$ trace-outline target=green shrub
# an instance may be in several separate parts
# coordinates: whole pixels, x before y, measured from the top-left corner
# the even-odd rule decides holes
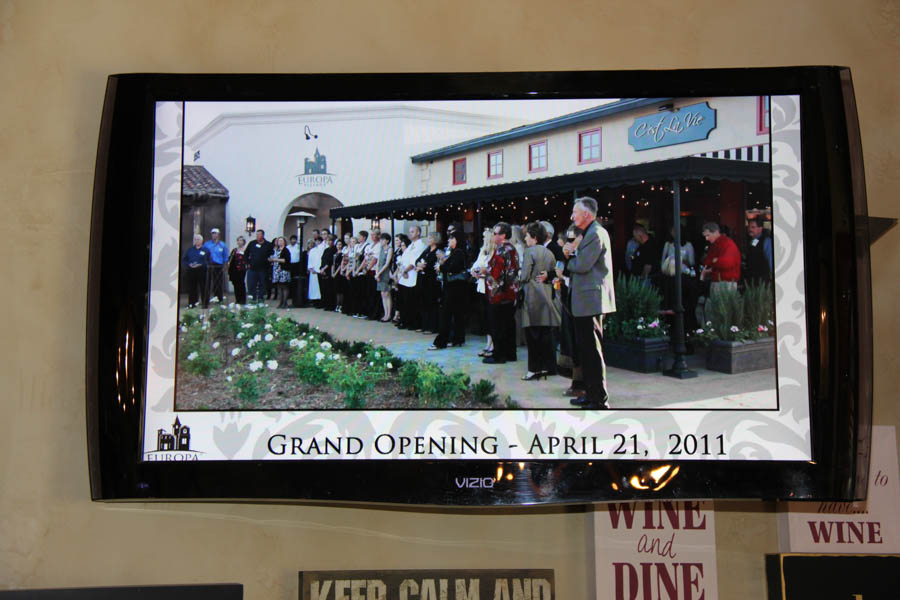
[[[227,308],[219,304],[214,304],[207,310],[206,317],[209,323],[213,324],[224,318],[228,314],[232,314],[227,309]]]
[[[357,341],[350,343],[347,349],[346,354],[350,355],[355,357],[357,354],[361,354],[365,355],[372,347],[369,343],[361,341]]]
[[[186,352],[182,366],[187,373],[204,376],[208,376],[221,367],[223,363],[217,352],[208,345]]]
[[[292,319],[279,318],[273,324],[273,331],[278,338],[284,343],[286,343],[292,338],[298,335],[298,324]]]
[[[708,322],[708,326],[714,330],[717,339],[729,341],[735,341],[741,338],[741,327],[743,323],[744,313],[743,300],[737,288],[721,288],[710,294],[705,309]]]
[[[334,361],[329,372],[328,379],[331,386],[343,394],[345,407],[352,409],[360,409],[365,407],[367,396],[373,391],[376,380],[370,373],[354,364],[340,361]]]
[[[274,334],[267,333],[262,336],[260,341],[255,342],[253,346],[250,350],[254,352],[258,359],[264,362],[276,358],[279,351],[279,343],[277,339],[274,339]],[[265,340],[266,336],[272,336],[273,340]]]
[[[183,325],[181,331],[181,338],[179,342],[179,352],[183,362],[192,352],[201,352],[212,343],[207,329],[202,321],[198,320],[191,325],[187,326]]]
[[[225,309],[212,309],[210,313],[211,332],[215,337],[234,338],[237,333],[241,331],[241,323],[236,313]]]
[[[728,341],[743,341],[754,340],[772,335],[769,329],[772,325],[773,309],[772,287],[767,283],[749,284],[743,294],[735,288],[727,289],[717,289],[710,297],[706,305],[707,324],[695,333],[698,337]]]
[[[429,406],[445,407],[450,405],[465,393],[469,386],[470,379],[468,375],[462,372],[455,372],[447,375],[438,366],[431,363],[420,364],[417,386],[418,394],[424,405]]]
[[[185,327],[189,328],[195,324],[199,322],[199,312],[197,309],[189,308],[181,311],[180,324]]]
[[[249,322],[261,327],[267,322],[267,317],[269,316],[268,309],[264,305],[242,310],[239,316],[245,322]]]
[[[390,370],[386,367],[389,364],[396,369],[396,359],[386,347],[373,347],[369,345],[364,355],[363,359],[370,369],[376,369],[382,371]]]
[[[254,403],[258,400],[264,387],[263,376],[259,374],[251,373],[245,373],[238,376],[231,382],[231,386],[236,396],[245,402]]]
[[[667,324],[659,320],[659,312],[662,300],[658,291],[648,284],[646,280],[620,273],[616,279],[615,287],[616,303],[617,311],[604,317],[604,333],[611,339],[625,339],[659,337],[667,336],[668,328]]]
[[[412,361],[407,361],[398,369],[398,378],[401,385],[409,396],[417,394],[417,390],[419,375],[419,363]]]
[[[774,313],[774,296],[770,282],[748,283],[744,292],[744,327],[758,338],[772,336],[770,329],[773,325]]]
[[[493,404],[497,400],[498,396],[495,392],[495,385],[491,380],[482,379],[472,386],[472,395],[474,400],[479,403],[489,405]]]
[[[328,381],[328,374],[325,367],[325,363],[324,359],[316,359],[317,350],[308,348],[294,353],[293,360],[295,371],[299,379],[304,382],[313,385],[322,385]]]

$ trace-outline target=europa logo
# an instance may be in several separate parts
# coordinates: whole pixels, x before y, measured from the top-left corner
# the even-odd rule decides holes
[[[196,460],[199,452],[190,448],[190,428],[182,424],[177,416],[170,432],[160,428],[157,432],[157,447],[155,451],[145,452],[145,461],[187,461]]]
[[[310,188],[321,187],[334,183],[335,175],[328,173],[327,166],[327,159],[325,155],[320,153],[318,146],[312,158],[304,158],[304,173],[297,176],[298,184],[302,187]]]

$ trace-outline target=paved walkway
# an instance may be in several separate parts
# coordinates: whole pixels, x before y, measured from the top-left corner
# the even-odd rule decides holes
[[[521,407],[539,409],[566,409],[571,408],[563,392],[571,382],[567,378],[555,376],[539,381],[521,381],[527,369],[527,349],[523,346],[518,349],[518,362],[499,365],[485,365],[477,354],[485,345],[485,337],[468,336],[464,346],[436,351],[427,351],[435,336],[398,329],[391,324],[354,318],[313,308],[297,309],[271,309],[277,313],[316,326],[340,339],[349,340],[371,340],[377,345],[383,345],[405,360],[423,359],[439,364],[445,371],[462,370],[469,374],[473,382],[484,378],[493,381],[501,397],[508,395]],[[751,408],[772,409],[777,407],[774,369],[732,375],[696,368],[698,378],[681,380],[665,376],[660,373],[644,374],[610,367],[607,371],[608,387],[612,407],[616,409],[649,408],[689,408],[720,409]]]

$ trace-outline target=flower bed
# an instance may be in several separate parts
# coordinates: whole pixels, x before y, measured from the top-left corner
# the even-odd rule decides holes
[[[661,298],[658,292],[643,279],[619,274],[616,280],[615,289],[617,311],[605,316],[603,321],[604,335],[606,339],[629,341],[642,338],[663,338],[668,336],[668,324],[659,320]]]
[[[707,343],[717,340],[733,342],[747,342],[772,337],[774,333],[774,298],[771,286],[767,283],[761,284],[748,284],[743,294],[736,289],[726,289],[718,291],[711,296],[707,303],[706,311],[708,318],[704,326],[688,334],[693,340]]]
[[[669,348],[668,325],[659,319],[661,299],[657,291],[642,279],[620,274],[615,282],[617,311],[606,316],[603,321],[604,333],[603,350],[606,363],[610,366],[643,373],[662,371],[662,362]]]
[[[339,340],[306,324],[273,315],[265,307],[251,308],[230,305],[213,307],[207,312],[190,309],[182,311],[179,326],[178,365],[176,379],[176,410],[229,410],[242,409],[287,410],[409,408],[462,408],[483,409],[497,406],[499,401],[490,382],[480,381],[473,386],[463,372],[446,374],[436,365],[423,362],[404,362],[384,347],[377,347],[368,342]]]
[[[736,289],[720,290],[710,297],[706,311],[709,319],[704,326],[690,333],[692,341],[703,343],[707,346],[706,369],[729,373],[739,373],[774,368],[776,353],[774,338],[773,306],[774,302],[771,286],[767,283],[747,285],[743,294]]]

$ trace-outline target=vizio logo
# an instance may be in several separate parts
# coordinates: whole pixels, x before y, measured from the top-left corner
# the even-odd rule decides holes
[[[456,487],[460,489],[466,488],[473,489],[477,489],[494,488],[494,479],[490,477],[473,477],[463,478],[457,477],[455,480]]]

